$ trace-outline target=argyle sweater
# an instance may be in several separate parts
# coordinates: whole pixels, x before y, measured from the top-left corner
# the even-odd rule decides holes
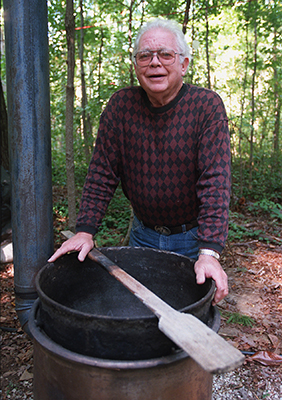
[[[126,196],[130,201],[134,210],[143,223],[172,227],[198,220],[198,232],[200,248],[209,248],[221,252],[224,246],[228,229],[228,213],[230,194],[230,148],[227,116],[221,99],[214,91],[184,84],[175,99],[163,107],[155,108],[151,105],[145,92],[141,87],[132,87],[119,90],[111,98],[101,116],[98,134],[83,191],[75,230],[96,234],[119,181]]]

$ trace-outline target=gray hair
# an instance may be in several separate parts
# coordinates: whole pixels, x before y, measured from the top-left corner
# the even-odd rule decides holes
[[[183,33],[180,26],[176,21],[170,20],[166,20],[157,18],[149,22],[141,28],[137,35],[134,45],[132,56],[135,63],[135,59],[134,57],[139,50],[139,46],[140,40],[143,34],[151,29],[160,28],[170,31],[174,35],[176,39],[178,51],[183,55],[179,57],[182,57],[182,63],[187,56],[190,62],[191,60],[191,54],[189,46],[188,46]]]

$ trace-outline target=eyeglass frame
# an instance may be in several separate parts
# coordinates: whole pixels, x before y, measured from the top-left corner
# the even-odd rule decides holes
[[[165,66],[169,66],[174,64],[176,59],[176,55],[184,56],[183,53],[180,53],[175,51],[171,49],[160,49],[156,51],[148,50],[142,50],[137,52],[134,56],[135,61],[138,66],[141,67],[145,67],[149,66],[153,59],[155,55],[156,55],[160,63]],[[174,53],[174,58],[172,63],[170,64],[165,64],[159,59],[159,55],[158,53],[162,51],[170,51]],[[136,58],[139,53],[142,53],[145,52],[151,53],[151,58],[148,64],[140,66],[137,61],[137,58]]]

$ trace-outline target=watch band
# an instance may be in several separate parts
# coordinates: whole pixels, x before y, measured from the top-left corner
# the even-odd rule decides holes
[[[220,254],[213,250],[209,249],[200,249],[199,251],[199,255],[203,254],[204,255],[208,255],[212,256],[218,260],[219,260],[220,256]]]

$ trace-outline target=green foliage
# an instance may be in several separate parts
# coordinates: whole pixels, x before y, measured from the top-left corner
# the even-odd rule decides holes
[[[52,179],[53,185],[58,186],[66,186],[66,170],[65,163],[66,165],[65,154],[65,146],[64,142],[58,147],[54,147],[53,151],[52,164]],[[75,181],[77,189],[81,189],[83,187],[88,168],[88,164],[85,159],[84,149],[84,145],[81,139],[78,139],[74,144],[75,161],[74,159],[75,167]],[[63,136],[62,141],[66,140]]]
[[[255,200],[260,200],[265,198],[270,199],[275,203],[282,202],[282,155],[268,156],[269,151],[265,148],[263,152],[258,149],[254,157],[252,188],[249,187],[249,169],[248,158],[245,157],[241,159],[235,159],[232,164],[233,192],[236,196],[240,197],[240,188],[243,187],[242,195]],[[242,172],[242,177],[240,177],[240,169]]]
[[[248,210],[256,215],[258,215],[262,213],[269,215],[270,218],[274,220],[277,219],[282,222],[282,205],[280,204],[267,199],[263,199],[248,205]]]
[[[58,202],[55,202],[53,205],[53,213],[57,214],[58,215],[62,218],[68,218],[68,203],[67,199],[62,199]]]
[[[64,152],[60,151],[56,152],[53,152],[52,163],[52,181],[53,185],[58,186],[66,186],[66,173],[65,162],[66,164],[65,156]]]
[[[127,233],[131,212],[130,204],[124,195],[121,186],[119,186],[116,191],[113,198],[110,203],[98,233],[95,238],[99,247],[106,247],[122,245],[122,243]],[[53,213],[57,216],[57,220],[62,222],[63,229],[67,229],[66,222],[68,219],[68,202],[66,198],[61,198],[53,204]],[[76,210],[79,211],[79,199],[76,200]],[[62,228],[59,224],[58,230],[56,233],[58,236]]]
[[[226,311],[222,312],[221,311],[222,316],[227,319],[226,323],[232,323],[241,325],[251,327],[255,324],[255,321],[250,317],[249,316],[238,313],[234,313]]]
[[[171,18],[177,18],[179,11],[179,4],[177,1],[173,0],[169,0],[165,1],[161,0],[155,0],[157,1],[153,1],[149,2],[146,11],[152,15],[153,17],[166,16],[170,17]]]
[[[121,245],[124,238],[125,238],[128,228],[130,218],[131,210],[129,201],[127,200],[122,191],[121,187],[118,187],[112,200],[108,208],[98,233],[95,238],[99,247],[114,246]]]
[[[263,232],[262,230],[256,230],[254,231],[246,228],[231,221],[230,220],[229,225],[228,240],[233,241],[240,240],[238,241],[244,240],[247,238],[260,239]]]

